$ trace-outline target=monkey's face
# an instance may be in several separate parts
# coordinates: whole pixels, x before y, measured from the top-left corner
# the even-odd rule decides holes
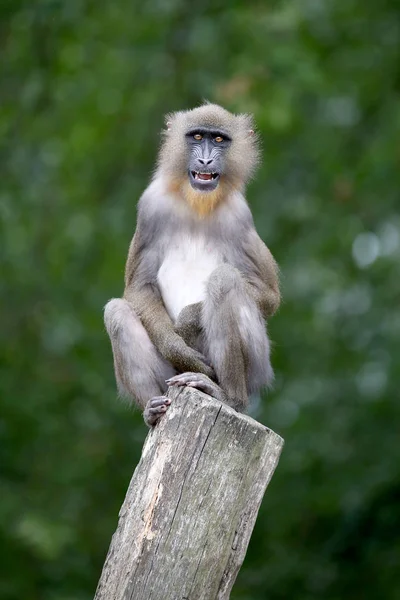
[[[186,134],[186,141],[188,145],[189,154],[188,167],[188,175],[191,186],[194,190],[204,192],[212,192],[218,187],[221,177],[224,173],[225,157],[227,151],[232,141],[228,134],[223,130],[209,127],[197,127],[189,130]]]
[[[183,200],[202,218],[209,216],[220,203],[234,190],[244,191],[244,186],[254,170],[258,157],[257,136],[254,135],[252,118],[245,114],[234,115],[217,105],[207,103],[190,111],[181,111],[167,115],[166,120],[167,129],[164,133],[164,137],[159,156],[159,168],[165,177],[169,192]]]

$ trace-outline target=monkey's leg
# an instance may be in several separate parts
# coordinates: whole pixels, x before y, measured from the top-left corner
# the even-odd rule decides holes
[[[112,299],[105,307],[104,317],[106,328],[110,338],[113,352],[115,373],[119,393],[123,396],[134,398],[144,411],[144,419],[148,425],[154,425],[165,412],[170,404],[170,400],[164,396],[167,387],[165,380],[177,373],[172,366],[161,356],[151,341],[140,320],[128,302],[123,299]]]
[[[248,402],[248,395],[271,382],[273,378],[273,374],[270,362],[270,349],[264,320],[255,302],[246,288],[245,282],[237,269],[226,264],[217,268],[209,278],[202,310],[202,324],[205,345],[204,352],[210,359],[217,376],[218,383],[228,397],[228,403],[238,410],[244,410]]]

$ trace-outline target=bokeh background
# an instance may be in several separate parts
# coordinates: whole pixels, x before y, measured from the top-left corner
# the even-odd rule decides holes
[[[140,414],[116,400],[111,351],[102,321],[102,309],[108,298],[122,294],[124,262],[134,227],[137,200],[152,172],[165,112],[193,107],[205,99],[255,115],[264,149],[262,167],[247,191],[257,227],[281,266],[284,303],[269,327],[274,342],[275,390],[254,409],[255,417],[281,434],[287,441],[281,461],[263,503],[246,558],[231,597],[235,600],[353,600],[400,599],[400,310],[400,143],[400,8],[396,0],[211,1],[192,3],[181,0],[112,0],[3,0],[0,7],[1,85],[0,138],[1,293],[0,404],[0,599],[5,600],[91,600],[127,486],[147,432]]]

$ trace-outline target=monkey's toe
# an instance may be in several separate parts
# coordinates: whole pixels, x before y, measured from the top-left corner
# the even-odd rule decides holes
[[[206,393],[211,396],[216,397],[216,389],[218,386],[204,374],[198,373],[186,372],[188,373],[183,373],[170,378],[166,382],[168,386],[186,386],[195,388],[200,390]]]
[[[182,386],[186,385],[191,381],[193,381],[198,377],[199,373],[186,372],[174,376],[166,380],[167,385],[170,386]]]
[[[143,415],[145,423],[150,427],[155,426],[158,421],[165,413],[171,404],[171,400],[165,396],[157,396],[149,400],[145,408]]]

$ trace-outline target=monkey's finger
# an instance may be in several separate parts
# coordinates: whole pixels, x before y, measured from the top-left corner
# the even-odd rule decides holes
[[[148,414],[152,415],[156,415],[164,413],[168,408],[169,407],[165,404],[162,404],[164,405],[154,407],[148,409]]]
[[[207,384],[207,383],[201,380],[195,379],[197,380],[191,380],[186,383],[187,386],[196,387],[201,388],[206,386]]]
[[[159,396],[161,397],[155,397],[151,399],[149,403],[151,409],[152,408],[157,407],[157,406],[168,405],[171,403],[171,400],[168,398],[164,396]]]
[[[163,407],[158,407],[155,409],[147,409],[144,411],[143,416],[145,423],[150,427],[154,427],[165,413],[168,408],[169,407],[164,405]]]
[[[183,378],[191,377],[195,377],[199,375],[199,373],[197,373],[189,371],[184,371],[186,372],[180,373],[169,378],[168,379],[167,381],[177,380]]]
[[[145,423],[150,427],[155,426],[158,421],[165,413],[171,404],[171,400],[165,396],[158,396],[150,399],[144,411],[143,415]]]
[[[166,381],[167,385],[182,385],[186,382],[182,379],[175,379],[173,380],[168,380]]]
[[[177,380],[179,381],[168,381],[166,382],[168,386],[182,386],[186,385],[186,382],[182,380]]]
[[[210,395],[212,395],[211,390],[212,392],[212,386],[210,386],[208,382],[199,380],[195,380],[197,381],[191,381],[186,384],[188,387],[192,387],[200,390]]]
[[[210,395],[213,395],[213,386],[206,376],[202,374],[194,373],[185,373],[174,377],[167,381],[167,385],[171,385],[184,386],[195,388],[200,390]]]
[[[186,383],[192,380],[196,380],[197,374],[195,373],[184,373],[172,377],[167,380],[166,381],[167,385],[186,385]]]
[[[200,375],[194,374],[191,376],[187,376],[189,377],[185,378],[185,384],[188,385],[193,384],[204,385],[207,380],[203,377]]]

